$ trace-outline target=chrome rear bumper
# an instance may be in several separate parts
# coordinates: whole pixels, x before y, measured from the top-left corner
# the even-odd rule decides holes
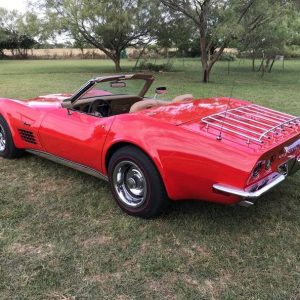
[[[278,173],[273,173],[272,176],[268,176],[267,178],[262,181],[261,181],[253,186],[251,186],[249,190],[245,190],[233,187],[220,184],[214,184],[213,187],[215,190],[219,191],[233,195],[239,196],[243,198],[254,199],[258,198],[267,192],[280,183],[285,180],[286,176],[282,175]]]
[[[286,177],[295,173],[300,170],[300,155],[291,158],[285,163],[278,168],[279,172],[275,172],[264,178],[258,182],[252,185],[246,189],[242,189],[226,185],[220,184],[214,184],[213,187],[214,190],[243,198],[243,200],[238,203],[242,206],[250,206],[254,204],[255,200],[279,184],[286,179]]]

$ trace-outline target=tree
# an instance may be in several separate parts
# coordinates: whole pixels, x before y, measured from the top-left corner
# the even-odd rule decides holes
[[[203,72],[201,80],[205,83],[209,82],[209,76],[213,67],[231,41],[240,37],[263,25],[269,20],[270,16],[268,10],[265,6],[269,6],[275,1],[269,0],[195,0],[160,0],[166,7],[183,15],[188,19],[194,22],[196,26],[200,36],[201,63]],[[212,54],[211,47],[218,45],[218,49]],[[243,26],[242,21],[243,23],[248,15],[247,26]]]
[[[157,46],[161,48],[177,48],[180,54],[181,52],[187,53],[193,42],[198,36],[197,31],[193,22],[180,14],[180,13],[170,10],[166,12],[165,7],[162,8],[160,13],[161,15],[161,21],[155,26],[154,31],[154,37],[156,41]]]
[[[37,43],[29,34],[22,30],[22,26],[19,25],[23,23],[23,16],[16,11],[9,11],[0,7],[0,24],[1,28],[0,33],[0,52],[3,57],[4,54],[3,49],[7,49],[11,51],[13,55],[17,54],[23,57],[27,56],[27,50],[33,47]]]
[[[158,21],[157,6],[154,2],[150,2],[146,0],[104,0],[100,1],[96,0],[62,0],[58,1],[52,0],[42,0],[47,13],[49,21],[53,24],[52,20],[56,20],[57,29],[70,33],[75,37],[84,38],[86,42],[102,51],[114,62],[116,71],[121,71],[120,60],[122,51],[129,47],[143,46],[151,37],[151,31],[154,25]]]
[[[252,70],[255,71],[255,59],[262,56],[262,60],[259,69],[264,75],[265,71],[271,72],[273,66],[277,55],[285,55],[287,45],[292,44],[297,38],[299,34],[300,15],[295,3],[287,1],[282,5],[273,5],[269,10],[270,15],[272,16],[269,21],[265,23],[263,27],[256,28],[247,35],[243,37],[240,41],[239,49],[242,51],[250,51],[252,58]],[[248,26],[246,21],[243,25]]]

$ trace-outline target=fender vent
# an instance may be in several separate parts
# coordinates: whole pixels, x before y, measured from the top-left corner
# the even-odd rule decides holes
[[[23,140],[28,143],[35,144],[37,144],[36,140],[33,133],[30,131],[25,130],[21,129],[19,129],[19,133],[22,139]]]

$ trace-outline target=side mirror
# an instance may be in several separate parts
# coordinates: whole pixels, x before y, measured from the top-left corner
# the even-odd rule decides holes
[[[158,95],[163,95],[168,93],[167,88],[165,87],[157,87],[155,91],[155,94],[154,99],[156,99]]]
[[[156,94],[158,95],[167,94],[167,92],[168,92],[166,87],[157,87],[155,91]]]
[[[118,81],[113,81],[115,82],[110,82],[110,87],[113,88],[125,88],[126,86],[126,82]]]

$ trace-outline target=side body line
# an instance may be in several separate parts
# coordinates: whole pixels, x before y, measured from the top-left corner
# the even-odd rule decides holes
[[[49,153],[35,150],[26,149],[26,151],[30,153],[41,157],[47,159],[65,166],[69,167],[87,174],[98,178],[108,182],[108,177],[104,175],[98,171],[89,167],[83,165],[66,159],[50,154]]]

